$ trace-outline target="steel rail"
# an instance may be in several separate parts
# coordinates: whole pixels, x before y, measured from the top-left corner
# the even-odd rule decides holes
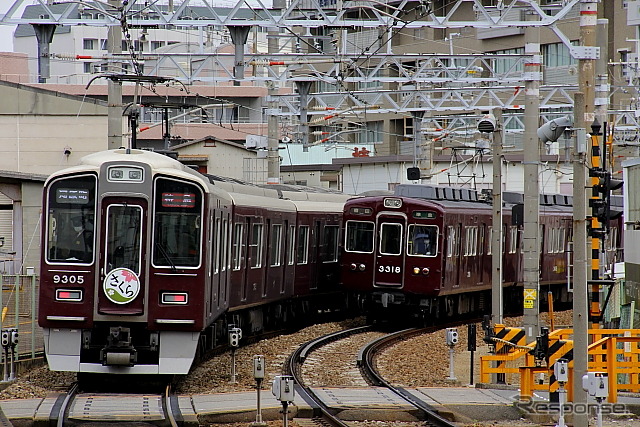
[[[302,366],[304,361],[313,350],[330,343],[347,337],[353,335],[370,331],[372,326],[362,326],[329,334],[307,342],[303,344],[296,350],[292,354],[285,365],[285,371],[294,378],[297,393],[307,402],[312,402],[315,407],[321,414],[315,418],[323,418],[319,423],[332,425],[338,427],[347,427],[350,425],[344,422],[334,415],[310,387],[305,385],[302,376]]]
[[[409,392],[402,388],[394,386],[384,379],[377,369],[375,363],[376,354],[379,354],[382,349],[387,347],[398,341],[405,340],[414,336],[437,330],[439,328],[411,328],[391,333],[375,340],[364,346],[358,353],[358,357],[357,362],[365,379],[373,385],[387,388],[407,402],[422,411],[425,417],[425,422],[434,427],[454,427],[458,425],[440,416],[432,406],[414,396]]]

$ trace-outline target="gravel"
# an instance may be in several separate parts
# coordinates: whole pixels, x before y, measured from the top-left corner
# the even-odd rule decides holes
[[[264,355],[266,362],[266,376],[262,387],[267,388],[275,376],[281,374],[285,360],[301,344],[321,335],[364,324],[364,319],[359,319],[313,325],[291,334],[287,334],[240,347],[236,352],[236,383],[231,383],[231,357],[229,353],[216,356],[198,366],[178,383],[176,392],[180,394],[201,394],[255,390],[256,384],[252,374],[253,355]],[[447,386],[463,384],[468,380],[469,370],[467,344],[467,327],[458,327],[460,341],[456,348],[456,375],[459,379],[458,383],[445,380],[449,373],[449,356],[443,330],[418,336],[399,343],[383,352],[378,359],[378,368],[386,378],[390,378],[394,384],[408,387],[425,386]],[[318,386],[359,386],[365,383],[359,378],[354,356],[361,346],[383,334],[378,332],[369,332],[328,346],[321,351],[313,352],[304,365],[303,374],[307,384]],[[23,374],[16,381],[0,393],[0,399],[44,398],[49,392],[65,390],[76,378],[75,374],[51,372],[44,365]],[[380,422],[369,421],[350,424],[355,427],[412,427],[423,424],[400,422]],[[477,325],[477,354],[474,371],[477,382],[479,375],[479,356],[488,352],[488,345],[481,340],[484,336],[481,325]],[[522,419],[521,421],[495,422],[469,424],[464,427],[495,426],[535,426]],[[556,313],[555,325],[572,325],[572,313],[568,312]],[[522,318],[505,319],[506,326],[520,326]],[[282,421],[270,421],[269,427],[282,426]],[[547,324],[547,313],[541,315],[542,326]],[[610,425],[638,425],[628,421]],[[294,421],[288,424],[294,426],[299,425]],[[229,426],[245,426],[246,423]],[[418,357],[406,357],[413,354]]]

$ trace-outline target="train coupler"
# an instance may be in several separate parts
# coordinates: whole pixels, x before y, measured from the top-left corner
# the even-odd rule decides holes
[[[111,327],[109,335],[107,339],[107,345],[100,352],[100,358],[103,366],[110,366],[114,365],[119,366],[134,366],[137,360],[137,350],[132,346],[131,341],[130,329],[121,327]]]

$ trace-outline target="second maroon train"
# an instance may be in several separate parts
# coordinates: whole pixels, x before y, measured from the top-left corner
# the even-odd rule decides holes
[[[474,190],[416,185],[399,185],[394,196],[365,197],[348,200],[344,209],[345,237],[341,277],[344,289],[353,295],[370,319],[394,319],[408,316],[430,323],[443,318],[491,312],[491,266],[492,204]],[[568,243],[572,241],[572,205],[570,196],[540,195],[540,247],[540,296],[544,308],[550,290],[555,304],[569,303],[571,299],[569,272],[572,261]],[[523,312],[523,232],[522,219],[523,195],[518,193],[503,193],[502,268],[505,307],[514,312]],[[610,258],[621,246],[620,233],[621,218],[610,224],[608,254]]]

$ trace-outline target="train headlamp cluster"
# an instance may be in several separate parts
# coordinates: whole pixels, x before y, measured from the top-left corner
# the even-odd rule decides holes
[[[366,267],[365,264],[360,264],[352,263],[350,266],[351,270],[354,271],[358,270],[361,271],[365,271]]]
[[[385,198],[384,201],[384,207],[387,208],[401,208],[402,206],[402,199],[396,198]]]
[[[419,268],[421,267],[413,267],[413,274],[415,275],[419,275],[421,274],[426,276],[429,275],[430,271],[431,270],[427,267]]]

